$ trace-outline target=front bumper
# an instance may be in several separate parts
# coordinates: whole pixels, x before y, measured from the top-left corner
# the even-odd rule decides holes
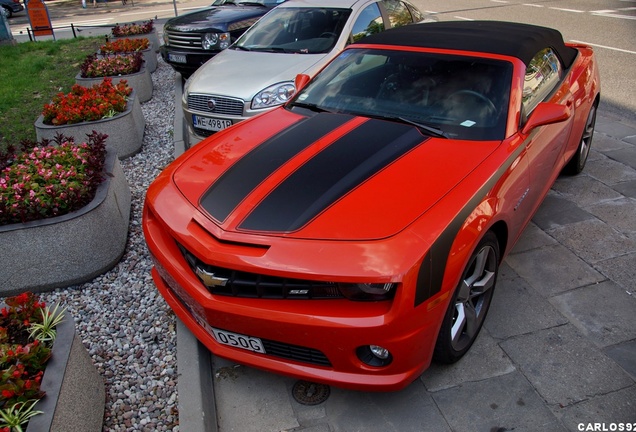
[[[218,51],[198,51],[176,50],[163,44],[160,48],[160,53],[164,61],[173,67],[174,69],[183,74],[189,75],[194,72],[206,62],[217,54],[218,54]],[[186,61],[177,61],[177,59],[181,59]]]
[[[252,100],[244,101],[237,98],[226,96],[209,95],[209,98],[218,98],[242,103],[241,104],[241,115],[238,114],[238,110],[231,114],[212,112],[208,112],[192,109],[188,105],[187,94],[184,93],[182,100],[182,110],[184,119],[186,143],[188,148],[193,146],[218,131],[210,131],[194,127],[193,116],[206,117],[229,122],[234,125],[242,121],[247,120],[256,116],[267,112],[280,106],[280,105],[269,108],[255,110],[251,109]]]
[[[283,300],[229,297],[210,294],[187,264],[174,239],[170,236],[160,220],[146,207],[144,211],[144,230],[147,242],[155,262],[152,276],[159,291],[177,315],[196,337],[213,353],[241,364],[297,378],[356,390],[395,391],[407,386],[429,366],[440,323],[445,307],[438,307],[428,311],[425,303],[414,308],[412,296],[408,295],[417,276],[413,274],[406,277],[394,300],[377,302],[356,302],[343,299],[321,300]],[[277,346],[276,353],[271,354],[267,348],[264,354],[233,347],[219,343],[212,334],[211,327],[259,339]],[[388,366],[374,367],[364,363],[356,354],[359,347],[373,344],[385,347],[391,352],[393,359]],[[281,350],[302,353],[297,356],[280,354]],[[223,265],[217,258],[214,264]]]

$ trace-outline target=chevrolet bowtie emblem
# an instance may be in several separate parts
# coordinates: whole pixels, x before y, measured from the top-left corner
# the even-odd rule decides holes
[[[228,281],[227,278],[218,277],[214,275],[214,273],[205,270],[200,268],[201,267],[196,267],[195,274],[201,279],[205,286],[210,288],[220,286],[225,286]]]

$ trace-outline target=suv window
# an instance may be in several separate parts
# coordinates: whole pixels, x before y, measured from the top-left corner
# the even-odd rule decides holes
[[[550,95],[562,78],[563,74],[563,70],[560,62],[558,58],[551,48],[547,48],[540,51],[534,56],[526,70],[523,91],[523,101],[522,103],[524,116],[528,116],[536,106]]]
[[[413,22],[413,19],[409,10],[406,5],[402,2],[398,0],[382,0],[382,3],[388,14],[391,27],[397,27],[409,24]]]
[[[354,43],[366,36],[384,31],[384,24],[379,7],[377,3],[373,3],[365,8],[360,14],[353,25],[351,37]]]

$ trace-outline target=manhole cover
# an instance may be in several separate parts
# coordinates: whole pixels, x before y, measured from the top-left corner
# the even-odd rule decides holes
[[[327,385],[304,381],[298,381],[293,385],[292,394],[295,400],[300,403],[306,405],[316,405],[325,401],[330,396],[330,387]]]

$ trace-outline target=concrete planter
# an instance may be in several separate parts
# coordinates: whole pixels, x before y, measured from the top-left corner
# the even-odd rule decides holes
[[[97,432],[102,431],[103,420],[105,405],[105,388],[103,380],[95,368],[88,353],[76,333],[73,319],[67,311],[62,322],[56,326],[57,336],[52,349],[52,355],[47,363],[41,386],[46,395],[35,405],[34,409],[44,412],[30,419],[26,432],[66,432],[70,431]]]
[[[133,88],[140,102],[146,102],[152,98],[153,88],[152,78],[149,70],[144,63],[139,72],[127,75],[111,76],[113,84],[117,84],[122,80],[126,80],[129,87]],[[91,87],[101,83],[105,77],[86,78],[81,77],[81,73],[78,73],[75,78],[75,83],[85,87]]]
[[[35,123],[37,142],[44,138],[53,139],[58,132],[66,136],[72,136],[79,142],[94,130],[108,135],[108,146],[116,152],[120,159],[129,157],[139,152],[142,146],[145,124],[145,120],[135,90],[128,99],[127,107],[125,111],[113,117],[94,121],[58,126],[43,124],[43,115],[39,116]]]
[[[125,250],[127,239],[131,200],[131,193],[123,171],[115,153],[109,150],[104,168],[105,179],[98,188],[94,199],[89,204],[78,211],[61,216],[23,223],[0,226],[0,243],[4,252],[0,261],[0,296],[15,295],[26,291],[41,292],[85,282],[115,266],[120,260]]]
[[[159,52],[160,41],[155,28],[151,33],[145,34],[132,35],[117,37],[110,35],[110,39],[124,39],[126,38],[131,39],[144,38],[148,38],[154,48],[155,52]]]
[[[150,73],[154,72],[157,68],[158,61],[157,58],[157,54],[151,42],[149,49],[143,50],[142,51],[146,68],[148,69]]]

